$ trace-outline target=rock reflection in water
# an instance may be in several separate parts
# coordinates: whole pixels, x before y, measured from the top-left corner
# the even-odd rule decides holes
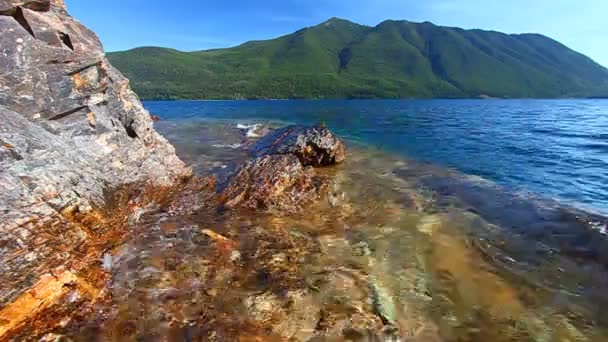
[[[351,147],[347,162],[341,166],[320,170],[320,174],[333,180],[329,197],[301,213],[252,213],[246,209],[220,213],[203,209],[188,215],[171,217],[163,213],[149,215],[131,232],[129,241],[112,252],[112,277],[109,301],[99,307],[98,314],[85,321],[75,321],[59,332],[77,340],[278,341],[601,341],[607,335],[604,309],[606,280],[600,263],[588,258],[579,259],[555,248],[542,255],[541,241],[506,233],[503,222],[472,205],[431,185],[428,177],[442,178],[444,191],[463,178],[448,171],[415,164],[365,148]]]

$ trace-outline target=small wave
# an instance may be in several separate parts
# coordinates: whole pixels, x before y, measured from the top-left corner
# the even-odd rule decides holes
[[[550,129],[541,128],[537,128],[535,129],[531,129],[530,132],[533,133],[551,134],[554,133],[554,130]]]
[[[600,140],[604,140],[608,141],[608,134],[594,134],[596,135],[592,135],[592,138]]]
[[[589,224],[591,228],[596,230],[600,232],[599,233],[603,235],[608,236],[608,224],[605,224],[601,222],[593,221],[595,222],[590,222]]]
[[[582,133],[576,133],[566,132],[562,130],[552,129],[536,128],[538,129],[531,129],[530,132],[533,133],[537,133],[550,136],[562,138],[588,138],[592,137],[591,135]]]
[[[260,136],[257,132],[262,126],[262,124],[248,124],[250,125],[244,124],[240,124],[239,122],[236,127],[241,130],[246,131],[246,134],[245,134],[247,138],[259,138]]]
[[[262,137],[258,134],[254,132],[256,131],[250,130],[248,132],[247,130],[246,137],[251,138],[257,138]]]
[[[591,143],[587,144],[579,144],[578,147],[586,149],[599,151],[606,152],[608,151],[608,144],[600,144],[594,143]]]
[[[217,148],[223,148],[238,149],[242,147],[244,145],[240,144],[213,144],[212,147]]]
[[[240,124],[240,123],[236,125],[237,130],[238,129],[245,130],[253,129],[251,128],[256,128],[260,126],[260,124],[248,124],[250,125],[244,124]]]
[[[490,187],[495,187],[499,186],[496,183],[489,179],[479,175],[469,174],[464,174],[460,175],[463,179],[468,181],[472,183],[473,184],[482,185]]]

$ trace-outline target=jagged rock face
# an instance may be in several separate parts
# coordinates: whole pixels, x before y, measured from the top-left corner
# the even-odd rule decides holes
[[[310,127],[293,125],[279,129],[265,136],[256,143],[251,149],[253,155],[257,157],[268,155],[295,155],[301,162],[305,166],[315,166],[313,167],[325,166],[343,162],[345,158],[345,150],[344,146],[336,136],[325,127],[320,125]]]
[[[33,282],[41,271],[39,266],[34,272],[34,265],[44,265],[49,260],[40,260],[50,255],[61,234],[50,236],[38,234],[37,227],[48,224],[66,210],[82,212],[104,205],[104,192],[121,185],[141,182],[169,187],[176,179],[189,175],[189,171],[177,157],[173,147],[154,130],[150,116],[129,87],[128,80],[109,64],[105,57],[101,44],[96,35],[68,15],[62,0],[0,0],[0,284],[12,284],[4,278],[28,276],[27,282]],[[0,285],[0,309],[17,295],[14,290]],[[80,231],[78,237],[68,243],[78,243],[88,236]],[[57,253],[57,265],[66,253]]]

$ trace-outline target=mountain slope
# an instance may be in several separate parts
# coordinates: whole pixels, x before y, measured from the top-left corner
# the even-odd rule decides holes
[[[517,98],[527,97],[538,98],[608,96],[608,70],[586,57],[549,38],[535,34],[509,35],[492,31],[472,30],[437,26],[430,23],[415,23],[404,21],[386,21],[375,27],[362,26],[345,20],[334,18],[321,24],[273,40],[249,42],[233,48],[193,52],[182,52],[170,49],[149,47],[108,54],[109,60],[132,80],[132,87],[144,98],[166,99],[235,98],[347,98],[478,97],[483,96]]]

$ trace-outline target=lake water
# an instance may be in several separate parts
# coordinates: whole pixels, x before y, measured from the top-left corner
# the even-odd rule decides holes
[[[518,192],[531,192],[544,197],[555,198],[567,203],[608,214],[608,100],[447,100],[371,101],[210,101],[146,102],[145,106],[152,112],[169,121],[200,119],[213,120],[232,120],[244,123],[272,121],[286,124],[293,123],[313,124],[323,122],[345,139],[368,145],[422,162],[453,168],[467,174],[480,176]]]
[[[200,174],[214,174],[222,185],[248,157],[247,144],[253,143],[251,125],[312,124],[323,121],[345,141],[348,159],[341,165],[313,170],[317,175],[331,180],[328,195],[300,212],[198,209],[180,215],[161,209],[147,213],[118,246],[108,250],[103,260],[111,260],[108,300],[97,304],[94,311],[74,321],[61,332],[76,341],[109,340],[163,341],[541,341],[607,341],[608,333],[608,244],[605,215],[608,202],[607,146],[608,101],[369,101],[145,102],[147,108],[162,119],[154,125],[176,148],[178,155]]]

